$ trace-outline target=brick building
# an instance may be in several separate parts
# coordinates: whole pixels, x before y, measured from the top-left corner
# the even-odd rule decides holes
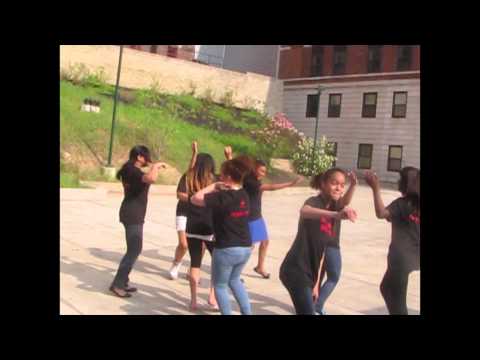
[[[336,144],[337,166],[362,172],[366,169],[374,169],[383,181],[398,181],[398,170],[405,165],[420,166],[420,46],[374,45],[354,45],[340,46],[318,45],[280,45],[279,51],[278,78],[284,80],[284,111],[298,129],[310,137],[314,136],[318,104],[317,88],[321,85],[324,89],[320,97],[318,131],[319,136],[325,135],[328,140]]]
[[[167,56],[187,60],[192,61],[195,57],[195,45],[126,45],[126,47],[141,51],[143,51]]]

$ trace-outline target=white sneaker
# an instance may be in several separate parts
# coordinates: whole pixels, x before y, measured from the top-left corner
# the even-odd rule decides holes
[[[174,263],[169,271],[170,278],[171,280],[175,280],[178,279],[178,274],[181,264],[181,263],[176,264]]]

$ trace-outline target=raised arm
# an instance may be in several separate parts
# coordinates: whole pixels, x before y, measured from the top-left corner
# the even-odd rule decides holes
[[[369,171],[365,171],[365,179],[368,185],[372,188],[374,200],[375,211],[377,218],[390,220],[391,216],[390,212],[385,208],[380,192],[380,187],[377,175],[373,172]]]
[[[352,199],[357,183],[357,178],[355,172],[352,171],[348,173],[348,177],[350,181],[350,185],[349,188],[345,194],[338,202],[339,209],[349,205]]]
[[[299,176],[294,180],[290,182],[285,183],[273,184],[262,184],[260,190],[263,191],[272,191],[281,189],[293,186],[299,182],[299,181],[303,178]]]
[[[158,177],[159,172],[160,168],[166,168],[166,164],[162,162],[158,162],[153,164],[152,164],[148,173],[144,174],[142,178],[142,181],[146,183],[151,184],[155,183]]]
[[[233,156],[232,154],[233,154],[231,146],[226,146],[224,149],[224,154],[226,159],[228,160],[232,160]]]
[[[195,165],[197,156],[198,154],[198,143],[195,141],[193,141],[192,144],[192,155],[191,160],[189,165],[189,169],[193,169]]]

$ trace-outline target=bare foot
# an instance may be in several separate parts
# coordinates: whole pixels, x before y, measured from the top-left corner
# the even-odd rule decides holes
[[[196,303],[194,304],[195,303],[191,303],[189,307],[189,310],[192,312],[196,312],[198,309],[198,307]]]

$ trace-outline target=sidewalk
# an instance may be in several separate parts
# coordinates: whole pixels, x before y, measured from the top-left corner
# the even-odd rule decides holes
[[[184,277],[189,261],[189,255],[185,256],[180,278],[174,282],[166,278],[177,242],[177,236],[174,224],[176,202],[176,186],[155,185],[151,187],[144,231],[144,243],[143,250],[130,276],[132,282],[140,290],[130,298],[122,299],[111,295],[108,289],[125,250],[124,229],[118,221],[118,210],[123,197],[120,183],[96,183],[97,190],[85,189],[62,189],[60,207],[61,237],[60,314],[191,314],[188,310],[190,295],[188,281]],[[375,219],[371,190],[361,184],[357,189],[351,206],[358,211],[359,218],[355,224],[343,222],[341,237],[343,267],[340,281],[324,308],[328,314],[388,314],[378,288],[386,267],[386,258],[391,232],[389,223]],[[267,261],[267,269],[272,273],[269,280],[263,279],[253,272],[258,256],[258,249],[254,251],[242,275],[250,297],[254,314],[265,315],[281,315],[295,313],[288,294],[278,278],[279,267],[295,236],[297,230],[299,210],[304,201],[316,192],[308,188],[297,187],[265,193],[262,206],[271,239]],[[411,314],[419,314],[420,298],[420,272],[415,272],[410,275],[407,303]],[[202,267],[202,277],[199,294],[200,306],[207,302],[210,272],[210,255],[206,252]],[[386,205],[399,195],[395,190],[383,190],[383,197]],[[204,310],[197,314],[218,314]],[[238,314],[238,307],[232,299],[233,308]]]

